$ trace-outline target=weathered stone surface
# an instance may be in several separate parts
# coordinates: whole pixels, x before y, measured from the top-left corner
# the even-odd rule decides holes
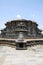
[[[12,48],[8,46],[0,46],[0,65],[43,65],[43,45],[39,45],[32,47],[28,47],[28,50],[17,50],[14,48]]]
[[[1,37],[6,38],[17,39],[18,37],[22,37],[26,39],[26,38],[30,39],[28,38],[42,38],[42,33],[41,32],[43,31],[38,28],[38,24],[35,22],[30,20],[20,19],[18,20],[16,20],[10,21],[5,24],[7,26],[2,30],[1,31]]]

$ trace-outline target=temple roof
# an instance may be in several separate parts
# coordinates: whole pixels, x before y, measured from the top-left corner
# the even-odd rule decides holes
[[[16,21],[22,22],[20,21],[25,22],[30,22],[35,24],[38,25],[35,21],[23,19],[15,19],[17,20],[12,20],[7,22],[5,25],[10,24],[12,22],[18,22]]]

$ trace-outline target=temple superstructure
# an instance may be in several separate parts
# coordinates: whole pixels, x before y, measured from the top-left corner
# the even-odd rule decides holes
[[[10,38],[15,39],[21,36],[22,37],[23,35],[23,38],[41,38],[42,36],[41,32],[43,31],[38,28],[38,24],[36,22],[29,20],[21,19],[17,19],[19,20],[14,20],[10,21],[5,24],[6,28],[5,27],[2,31],[1,29],[1,34],[3,38]]]

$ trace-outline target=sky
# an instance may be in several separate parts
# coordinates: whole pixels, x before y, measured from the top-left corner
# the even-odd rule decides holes
[[[0,0],[0,29],[6,28],[5,27],[5,23],[9,21],[17,19],[18,15],[19,16],[24,19],[31,20],[36,22],[40,25],[38,27],[43,30],[43,0]]]

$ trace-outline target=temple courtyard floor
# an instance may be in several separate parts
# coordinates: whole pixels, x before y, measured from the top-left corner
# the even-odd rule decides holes
[[[13,47],[7,46],[8,45],[4,46],[5,45],[1,46],[0,47],[0,65],[43,65],[43,45],[39,45],[26,48],[28,49],[26,50],[17,50]]]

